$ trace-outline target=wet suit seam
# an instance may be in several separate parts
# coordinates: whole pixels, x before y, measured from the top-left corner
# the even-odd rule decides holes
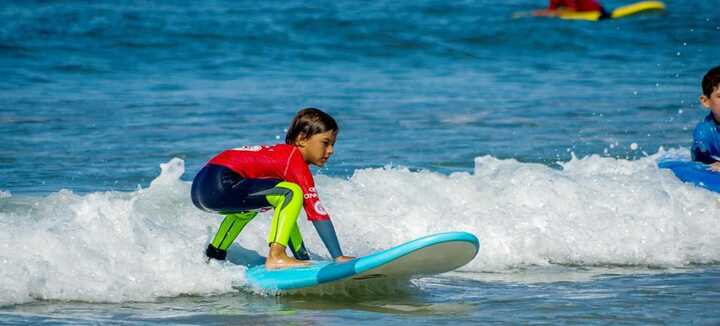
[[[234,218],[230,225],[223,236],[222,240],[220,241],[219,246],[222,247],[224,242],[226,239],[228,234],[229,234],[237,220],[238,219]]]
[[[297,149],[294,146],[293,148],[289,156],[288,155],[288,160],[286,161],[286,165],[283,174],[284,177],[287,177],[287,172],[290,166],[290,162]]]
[[[285,207],[289,204],[292,199],[293,195],[293,190],[279,186],[271,189],[254,193],[251,195],[262,195],[275,194],[284,195],[284,201],[280,208],[275,208],[281,210],[276,214],[280,215]],[[279,230],[278,226],[274,227],[273,240],[277,240],[277,237]],[[277,241],[272,241],[275,242]]]
[[[280,207],[284,209],[287,205],[288,205],[292,198],[292,190],[291,190],[287,188],[283,188],[282,186],[278,186],[270,189],[250,194],[251,196],[260,195],[281,195],[285,196],[285,199],[282,206]],[[289,192],[290,196],[286,196]],[[278,190],[278,193],[273,191]]]

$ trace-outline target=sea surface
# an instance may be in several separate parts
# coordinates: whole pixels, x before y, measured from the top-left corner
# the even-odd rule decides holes
[[[676,180],[669,171],[657,169],[657,161],[667,157],[688,158],[693,126],[709,113],[698,104],[702,74],[720,63],[720,12],[715,1],[666,1],[666,11],[598,22],[513,17],[513,13],[545,7],[546,1],[213,1],[0,1],[0,324],[262,324],[431,325],[529,324],[720,325],[720,195]],[[246,261],[264,257],[270,213],[261,214],[231,246],[228,263],[205,263],[202,252],[220,223],[220,217],[197,210],[189,199],[190,180],[211,156],[226,148],[282,142],[291,117],[302,107],[319,107],[335,117],[341,128],[333,157],[324,168],[313,170],[320,195],[333,220],[345,253],[361,256],[433,233],[467,230],[481,239],[477,258],[455,272],[407,281],[345,285],[289,294],[258,291],[245,282]],[[309,223],[300,223],[313,259],[328,259],[328,254]],[[609,9],[629,2],[608,0],[602,2]]]

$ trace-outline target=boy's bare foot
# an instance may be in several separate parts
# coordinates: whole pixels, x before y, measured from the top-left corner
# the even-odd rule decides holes
[[[277,269],[295,267],[306,267],[311,265],[311,261],[303,261],[299,260],[289,257],[285,259],[279,258],[272,259],[268,258],[265,264],[266,269]]]
[[[311,261],[302,261],[288,256],[285,251],[285,246],[275,243],[271,243],[270,249],[265,265],[266,269],[276,269],[294,267],[305,267],[311,265]]]
[[[340,257],[336,257],[335,260],[337,262],[341,262],[339,263],[350,261],[356,258],[357,257],[347,256],[338,256]]]

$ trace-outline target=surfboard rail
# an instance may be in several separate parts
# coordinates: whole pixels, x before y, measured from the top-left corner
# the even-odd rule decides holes
[[[331,282],[350,279],[359,281],[378,278],[408,278],[431,274],[437,274],[453,270],[466,264],[475,257],[479,249],[479,240],[469,232],[448,232],[427,236],[378,252],[342,263],[326,261],[315,262],[309,267],[268,270],[263,266],[257,266],[249,269],[246,273],[246,278],[251,285],[268,290],[288,290],[314,286]]]

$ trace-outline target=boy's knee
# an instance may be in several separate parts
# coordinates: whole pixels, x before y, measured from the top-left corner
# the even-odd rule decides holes
[[[301,188],[298,184],[290,182],[282,182],[277,186],[290,190],[291,194],[292,194],[293,198],[303,198],[303,192]]]
[[[302,205],[303,199],[303,194],[302,190],[299,185],[291,182],[286,182],[284,181],[277,184],[271,194],[266,197],[269,203],[273,206],[277,208],[283,208],[291,205],[293,206]]]

